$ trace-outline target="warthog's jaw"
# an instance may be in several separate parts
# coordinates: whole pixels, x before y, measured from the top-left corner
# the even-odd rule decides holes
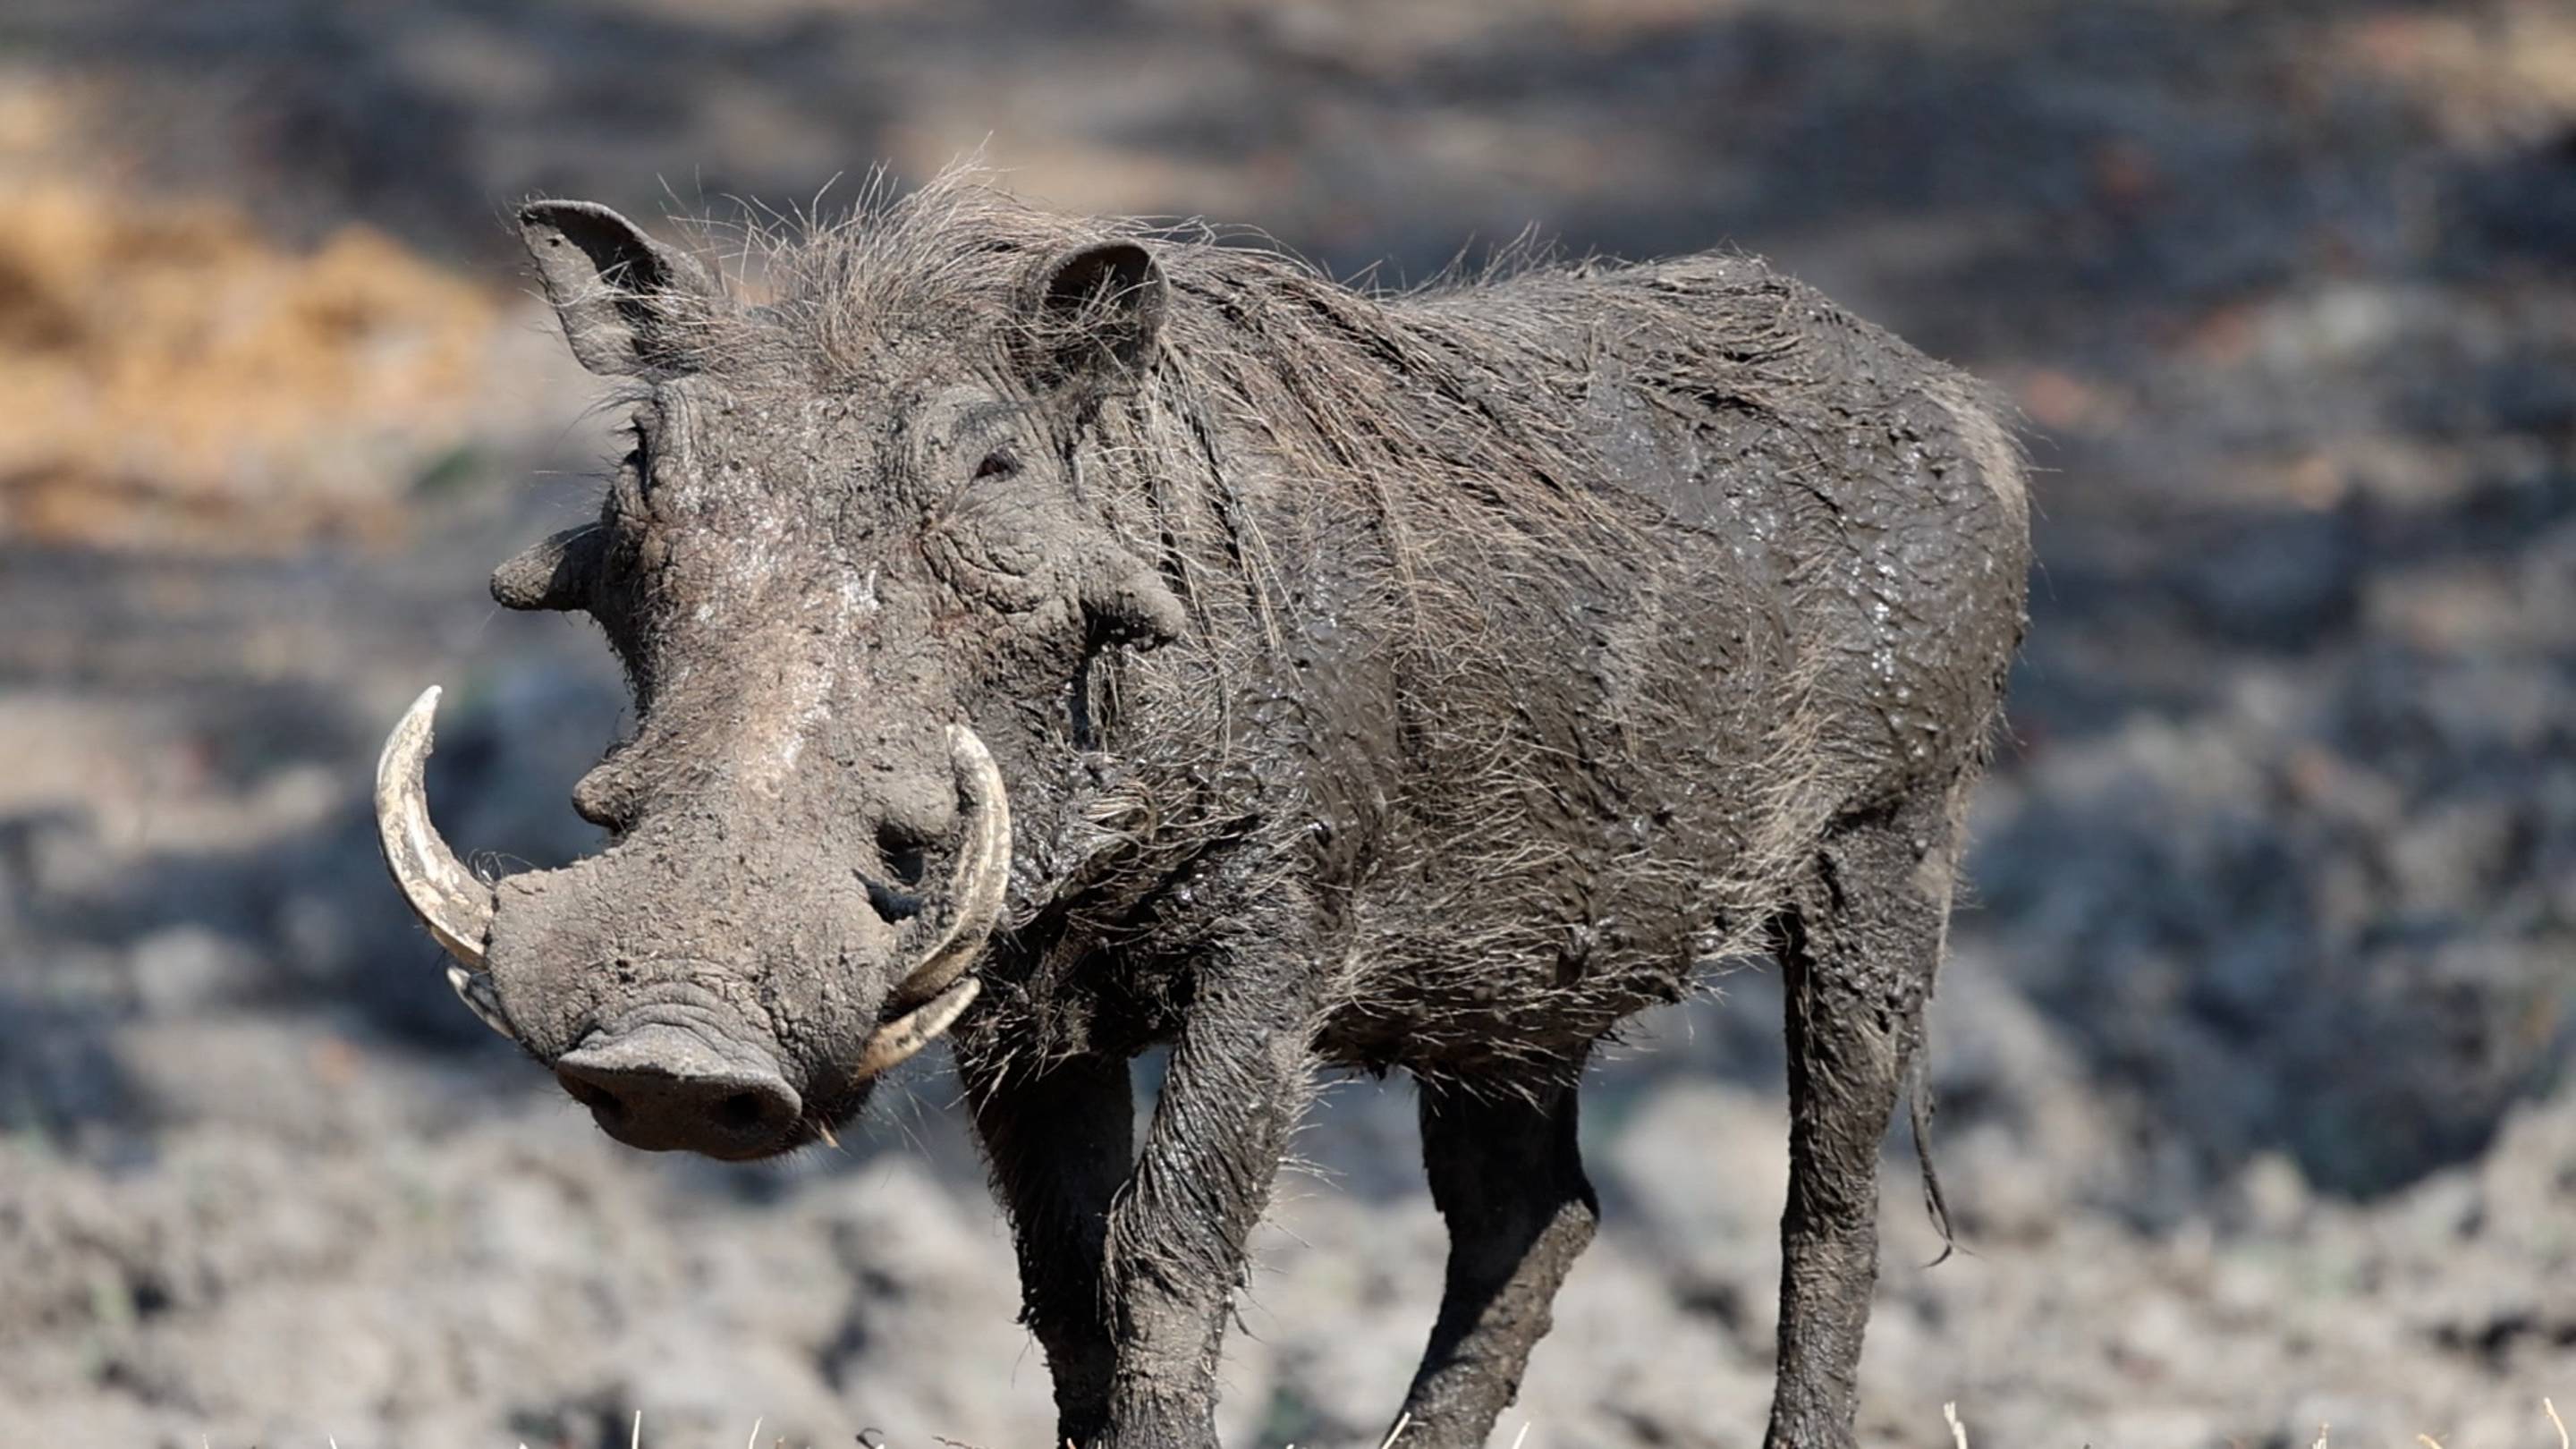
[[[824,1131],[805,1112],[806,1101],[856,1101],[868,1081],[911,1057],[948,1030],[978,998],[981,983],[968,973],[1000,919],[1009,877],[1011,834],[1009,797],[990,753],[971,729],[952,725],[948,744],[965,823],[945,899],[910,921],[896,959],[914,962],[888,993],[878,1021],[854,1056],[800,1093],[759,1049],[728,1041],[728,1032],[683,1028],[653,1016],[586,1036],[549,1062],[568,1092],[589,1107],[609,1134],[643,1149],[687,1148],[726,1158],[760,1157],[795,1146]],[[423,785],[439,688],[424,691],[393,729],[379,762],[375,795],[379,837],[387,867],[416,915],[451,958],[447,979],[477,1018],[507,1038],[529,1044],[503,1004],[488,962],[498,905],[495,890],[458,859],[431,821]],[[686,1130],[672,1125],[682,1098],[694,1106]]]

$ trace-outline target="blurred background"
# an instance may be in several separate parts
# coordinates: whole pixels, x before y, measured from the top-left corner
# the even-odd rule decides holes
[[[622,1446],[638,1409],[651,1446],[762,1442],[1035,1445],[1051,1430],[1045,1378],[943,1069],[924,1066],[843,1149],[749,1170],[626,1153],[458,1007],[375,859],[364,788],[381,732],[424,683],[451,687],[431,791],[452,840],[501,862],[557,863],[591,844],[565,793],[622,722],[623,689],[585,622],[498,612],[483,579],[515,546],[591,512],[605,427],[525,276],[506,218],[532,192],[596,198],[642,218],[835,205],[880,161],[914,180],[977,149],[1022,192],[1072,208],[1251,222],[1336,272],[1401,285],[1534,227],[1579,252],[1753,251],[2012,392],[2034,435],[2042,573],[1935,1029],[1941,1156],[1967,1251],[1945,1263],[1896,1163],[1863,1420],[1868,1443],[1947,1445],[1946,1400],[1984,1445],[2213,1446],[2550,1443],[2541,1395],[2576,1401],[2576,457],[2576,10],[2561,0],[1127,0],[352,0],[11,0],[0,12],[0,1444],[55,1446]],[[1775,983],[1751,968],[1652,1024],[1602,1069],[1585,1124],[1610,1226],[1575,1274],[1506,1433],[1538,1446],[1748,1445],[1767,1396],[1784,1129]],[[1408,1090],[1361,1081],[1330,1091],[1277,1211],[1228,1370],[1230,1443],[1370,1444],[1400,1396],[1436,1299],[1442,1238],[1415,1171]]]

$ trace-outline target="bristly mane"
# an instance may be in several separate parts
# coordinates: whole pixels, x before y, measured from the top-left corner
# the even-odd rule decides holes
[[[1341,498],[1379,518],[1408,592],[1449,582],[1434,556],[1450,549],[1488,586],[1529,548],[1548,574],[1636,546],[1590,484],[1601,472],[1574,420],[1600,375],[1599,355],[1641,337],[1660,347],[1632,364],[1633,381],[1685,408],[1727,405],[1812,419],[1818,411],[1793,312],[1819,299],[1750,263],[1700,257],[1633,271],[1633,287],[1568,287],[1604,270],[1591,260],[1560,264],[1524,247],[1474,275],[1452,274],[1406,292],[1355,292],[1284,251],[1204,227],[1066,215],[1004,193],[986,170],[960,165],[906,195],[876,181],[844,219],[749,229],[745,253],[772,300],[752,308],[725,297],[697,309],[687,329],[695,367],[740,378],[832,390],[892,378],[925,349],[1007,356],[1027,322],[1026,296],[1036,267],[1079,246],[1124,238],[1150,247],[1175,293],[1158,360],[1128,404],[1100,412],[1100,442],[1138,473],[1230,486],[1227,470],[1245,458],[1209,455],[1229,433],[1257,441],[1260,468],[1320,499]],[[1256,539],[1231,542],[1256,577],[1265,572]],[[1513,305],[1494,306],[1490,294],[1508,286]]]
[[[1225,738],[1221,684],[1273,671],[1298,611],[1296,541],[1270,536],[1281,511],[1374,533],[1366,570],[1332,605],[1370,617],[1404,677],[1425,682],[1411,738],[1442,763],[1416,772],[1422,792],[1403,801],[1422,847],[1470,860],[1546,832],[1519,827],[1549,748],[1506,703],[1569,663],[1568,630],[1592,602],[1643,595],[1672,562],[1635,497],[1610,491],[1585,414],[1603,387],[1680,418],[1737,408],[1805,431],[1826,413],[1813,362],[1815,294],[1742,258],[1700,257],[1625,269],[1527,256],[1398,294],[1352,291],[1277,248],[1222,240],[1208,229],[1064,215],[1007,196],[982,172],[961,167],[904,196],[877,186],[845,220],[753,232],[749,254],[770,298],[756,307],[718,298],[689,318],[693,366],[755,384],[833,390],[899,380],[927,351],[986,358],[997,376],[1019,340],[1035,269],[1079,247],[1124,238],[1149,247],[1173,289],[1158,353],[1134,387],[1088,412],[1081,486],[1138,555],[1163,560],[1209,628],[1102,681],[1101,717],[1138,720],[1117,750],[1124,793],[1090,812],[1088,840],[1064,843],[1062,857],[1122,866],[1071,870],[1091,899],[1068,905],[1105,931],[1126,894],[1103,879],[1123,875],[1141,889],[1194,835],[1224,829],[1220,804],[1173,798],[1222,773],[1186,751]],[[1782,899],[1794,849],[1813,838],[1839,787],[1817,743],[1816,659],[1798,656],[1786,628],[1758,631],[1733,667],[1734,715],[1688,724],[1741,745],[1715,789],[1758,806],[1726,829],[1729,860],[1688,887],[1707,903],[1706,956],[1744,955]],[[1401,897],[1390,919],[1369,922],[1376,959],[1353,965],[1340,994],[1356,1003],[1380,971],[1453,986],[1462,1004],[1490,995],[1478,976],[1493,963],[1562,950],[1543,922],[1462,939],[1460,902]],[[1668,963],[1595,958],[1589,974],[1515,1009],[1603,1014]],[[1550,864],[1519,853],[1452,880],[1542,876]],[[1752,587],[1744,580],[1700,577],[1660,585],[1711,596]],[[1643,730],[1658,694],[1639,688],[1623,700]],[[1491,1034],[1461,1005],[1460,1038]],[[1269,846],[1284,858],[1296,848],[1283,823]]]

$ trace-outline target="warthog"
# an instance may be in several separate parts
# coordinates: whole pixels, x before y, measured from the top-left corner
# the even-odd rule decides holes
[[[1395,296],[1360,294],[1272,251],[1038,210],[965,173],[771,244],[761,304],[599,205],[543,200],[520,212],[524,237],[577,358],[631,384],[627,452],[594,523],[553,536],[498,568],[502,604],[591,614],[627,668],[637,722],[571,796],[612,843],[571,867],[480,880],[430,826],[421,784],[435,690],[395,729],[379,773],[386,856],[470,1006],[537,1059],[623,1143],[751,1160],[830,1136],[886,1069],[945,1034],[1017,1242],[1027,1323],[1048,1356],[1064,1439],[1083,1446],[1210,1446],[1223,1334],[1253,1228],[1319,1067],[1413,1074],[1430,1189],[1452,1237],[1443,1298],[1403,1409],[1409,1446],[1479,1445],[1507,1403],[1598,1213],[1577,1152],[1577,1089],[1588,1052],[1635,1013],[1682,996],[1711,961],[1769,952],[1785,977],[1792,1111],[1773,1446],[1848,1446],[1875,1258],[1878,1152],[1919,1064],[1962,828],[2022,627],[2029,524],[2016,445],[1980,387],[1752,260],[1712,254],[1637,266],[1539,262]],[[1155,1043],[1171,1057],[1140,1143],[1128,1064]]]

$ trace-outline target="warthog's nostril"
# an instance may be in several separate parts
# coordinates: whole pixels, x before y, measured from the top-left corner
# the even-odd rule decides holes
[[[567,1075],[559,1078],[567,1093],[583,1105],[603,1117],[622,1115],[623,1105],[621,1101],[605,1089],[576,1077]]]
[[[745,1131],[762,1125],[768,1113],[769,1101],[758,1093],[738,1092],[728,1095],[716,1104],[712,1114],[717,1124],[728,1131]]]
[[[669,1027],[649,1026],[606,1040],[590,1043],[558,1060],[555,1071],[566,1092],[591,1110],[599,1126],[624,1143],[652,1150],[690,1150],[724,1158],[759,1157],[783,1148],[803,1108],[799,1094],[776,1072],[731,1053],[719,1055],[701,1039]]]

